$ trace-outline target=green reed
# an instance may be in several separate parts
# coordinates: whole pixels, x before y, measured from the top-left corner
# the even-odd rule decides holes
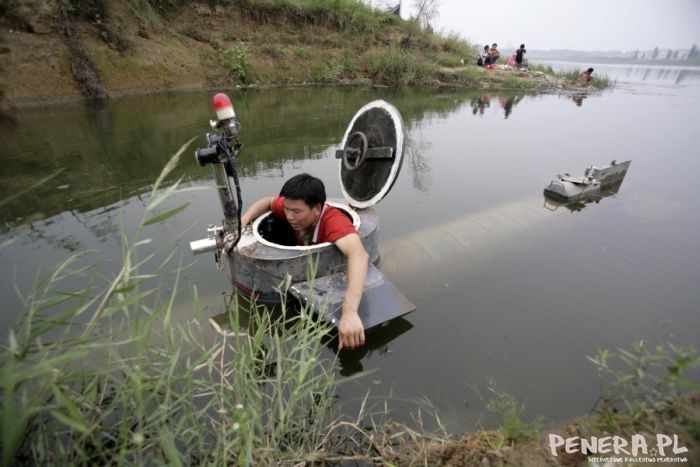
[[[283,305],[281,314],[272,314],[254,305],[248,306],[231,297],[227,330],[216,333],[201,313],[196,286],[192,290],[192,318],[174,320],[175,297],[183,291],[178,278],[186,267],[169,242],[153,253],[144,253],[142,247],[149,243],[145,227],[165,221],[185,208],[186,203],[169,209],[163,207],[168,196],[188,190],[178,182],[162,187],[186,145],[170,161],[154,185],[139,228],[131,238],[122,233],[122,266],[111,281],[97,276],[86,252],[71,256],[41,277],[23,298],[24,310],[17,324],[8,331],[0,359],[0,425],[2,440],[0,461],[2,465],[204,464],[227,465],[267,464],[323,457],[328,447],[333,398],[337,387],[333,364],[321,352],[329,331],[306,308],[293,313]],[[84,285],[76,289],[66,289],[66,280],[78,277]]]

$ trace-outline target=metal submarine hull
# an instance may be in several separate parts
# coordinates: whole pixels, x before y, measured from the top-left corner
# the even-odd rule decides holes
[[[385,101],[380,100],[371,102],[360,109],[349,124],[336,157],[340,159],[339,174],[344,200],[331,200],[326,203],[340,209],[350,217],[369,256],[368,274],[358,312],[367,332],[415,310],[415,306],[391,283],[377,267],[379,260],[379,219],[374,207],[390,190],[398,175],[404,156],[404,137],[403,122],[397,109]],[[275,305],[291,297],[319,312],[329,323],[336,324],[340,317],[346,284],[346,258],[335,245],[328,243],[306,246],[294,246],[293,234],[287,224],[267,212],[244,229],[234,251],[227,258],[233,288],[260,304]]]

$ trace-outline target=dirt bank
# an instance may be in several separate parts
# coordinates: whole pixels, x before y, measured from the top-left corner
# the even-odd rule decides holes
[[[558,90],[570,89],[564,80],[545,74],[499,70],[490,72],[475,66],[464,66],[473,52],[470,45],[414,29],[414,24],[383,18],[379,28],[344,24],[341,20],[330,21],[324,14],[311,17],[232,6],[226,7],[191,2],[166,13],[153,10],[148,2],[86,1],[91,7],[66,9],[70,2],[30,0],[19,0],[5,7],[0,22],[0,106],[5,108],[61,102],[89,98],[103,99],[132,94],[218,87],[302,84],[458,86],[481,89]],[[351,28],[369,29],[359,34],[348,32]]]
[[[389,431],[392,443],[378,448],[384,462],[390,462],[395,465],[435,465],[497,467],[503,466],[536,467],[550,466],[555,467],[612,466],[639,467],[654,463],[670,466],[700,465],[700,394],[696,393],[685,396],[675,403],[660,410],[650,410],[630,416],[620,413],[611,418],[596,417],[581,417],[562,427],[543,430],[529,441],[508,441],[500,431],[479,431],[451,438],[421,434],[397,426]],[[597,446],[603,451],[582,453],[582,440],[592,441],[596,439],[609,444]],[[633,439],[640,447],[635,453],[632,449]],[[616,437],[619,448],[613,447]],[[565,442],[568,438],[572,440],[568,447]]]

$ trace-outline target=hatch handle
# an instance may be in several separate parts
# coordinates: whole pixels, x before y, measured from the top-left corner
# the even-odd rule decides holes
[[[362,131],[357,131],[349,136],[345,149],[344,149],[342,158],[345,168],[350,171],[354,171],[358,169],[366,159],[369,147],[366,135]],[[359,141],[360,147],[355,147]],[[350,161],[352,157],[354,160]]]

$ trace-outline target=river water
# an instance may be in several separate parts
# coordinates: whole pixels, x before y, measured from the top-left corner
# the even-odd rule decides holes
[[[640,339],[650,344],[698,345],[700,330],[700,220],[693,210],[698,191],[700,80],[699,68],[591,65],[617,83],[603,93],[534,95],[461,91],[310,88],[230,91],[243,127],[240,169],[244,204],[277,192],[287,177],[305,170],[325,179],[330,198],[341,198],[334,152],[356,109],[378,97],[392,102],[402,113],[410,140],[408,155],[394,188],[377,207],[380,218],[382,269],[417,307],[417,311],[368,339],[365,349],[343,353],[338,364],[339,375],[368,373],[341,386],[341,398],[350,411],[367,392],[372,402],[390,398],[389,407],[397,418],[407,420],[427,400],[450,430],[468,430],[489,422],[483,407],[491,388],[510,394],[527,407],[526,418],[540,414],[555,423],[589,411],[600,392],[595,368],[586,358],[601,349],[629,348]],[[212,186],[209,169],[197,167],[191,154],[209,128],[211,92],[123,98],[97,110],[79,104],[7,111],[0,120],[0,200],[58,171],[51,180],[0,206],[0,296],[5,304],[0,321],[4,331],[15,322],[22,304],[17,292],[27,293],[38,274],[77,251],[90,250],[89,261],[100,263],[96,271],[109,277],[120,263],[120,231],[134,232],[152,184],[169,157],[188,139],[198,137],[175,172],[190,186]],[[221,313],[228,280],[216,271],[212,256],[190,257],[188,242],[204,237],[206,224],[220,223],[222,214],[213,188],[176,196],[166,208],[190,201],[190,207],[162,225],[147,227],[144,234],[171,245],[192,266],[185,270],[176,313],[182,321],[193,317],[189,287],[198,286],[206,317]],[[541,191],[557,173],[583,174],[584,168],[613,161],[633,161],[619,193],[573,209],[546,203]],[[554,64],[555,68],[584,68],[590,64]]]

